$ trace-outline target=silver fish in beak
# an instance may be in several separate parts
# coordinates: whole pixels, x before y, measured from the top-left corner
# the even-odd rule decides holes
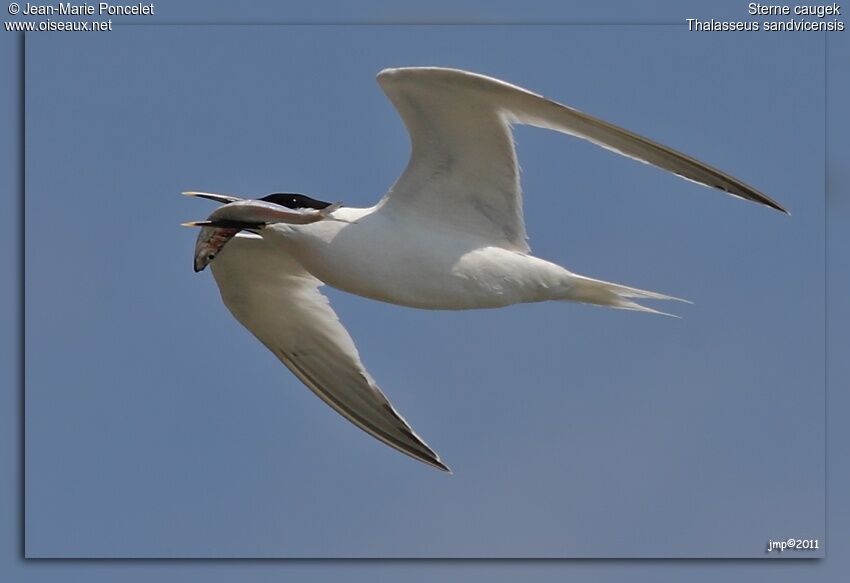
[[[194,270],[196,273],[202,271],[213,260],[228,241],[238,233],[241,229],[233,228],[220,228],[207,226],[201,228],[196,241],[194,260]]]
[[[182,223],[188,227],[201,227],[195,246],[194,271],[199,273],[214,259],[228,241],[241,230],[257,230],[276,223],[283,223],[301,225],[309,224],[327,219],[338,220],[331,217],[332,213],[341,207],[340,203],[328,204],[322,208],[290,208],[264,200],[245,200],[227,195],[185,191],[185,195],[211,199],[225,204],[214,211],[207,220]]]

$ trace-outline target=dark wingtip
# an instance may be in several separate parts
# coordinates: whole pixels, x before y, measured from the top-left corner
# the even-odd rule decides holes
[[[763,205],[778,211],[786,215],[790,216],[790,212],[777,202],[771,198],[754,189],[750,188],[741,190],[718,187],[722,190],[732,195],[758,204]]]
[[[453,475],[453,471],[449,467],[444,464],[440,463],[432,463],[431,465],[437,469],[449,475]]]
[[[778,203],[769,198],[765,197],[766,199],[757,201],[765,205],[778,211],[788,216],[791,216],[791,213],[785,208]]]
[[[770,197],[755,189],[741,183],[730,186],[728,185],[715,185],[715,187],[723,191],[736,197],[769,207],[782,213],[790,216],[790,212],[777,202]]]
[[[450,467],[443,463],[437,456],[430,459],[421,459],[430,465],[450,475],[453,475],[453,472]]]

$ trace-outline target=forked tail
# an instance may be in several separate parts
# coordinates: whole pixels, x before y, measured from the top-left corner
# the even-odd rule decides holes
[[[594,279],[579,275],[571,274],[573,279],[564,299],[572,301],[628,310],[647,312],[675,317],[675,315],[653,309],[636,302],[635,300],[647,299],[654,300],[673,300],[688,303],[693,303],[686,300],[671,296],[612,283]]]

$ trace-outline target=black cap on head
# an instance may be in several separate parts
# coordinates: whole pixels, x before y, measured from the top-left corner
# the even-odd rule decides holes
[[[292,193],[273,193],[258,199],[265,201],[292,209],[297,209],[302,208],[320,210],[330,206],[331,203],[317,200],[302,194]]]

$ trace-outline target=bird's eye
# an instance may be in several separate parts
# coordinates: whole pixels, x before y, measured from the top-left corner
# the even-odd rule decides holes
[[[213,254],[209,254],[207,257],[208,260],[211,261],[214,259],[215,255]]]

